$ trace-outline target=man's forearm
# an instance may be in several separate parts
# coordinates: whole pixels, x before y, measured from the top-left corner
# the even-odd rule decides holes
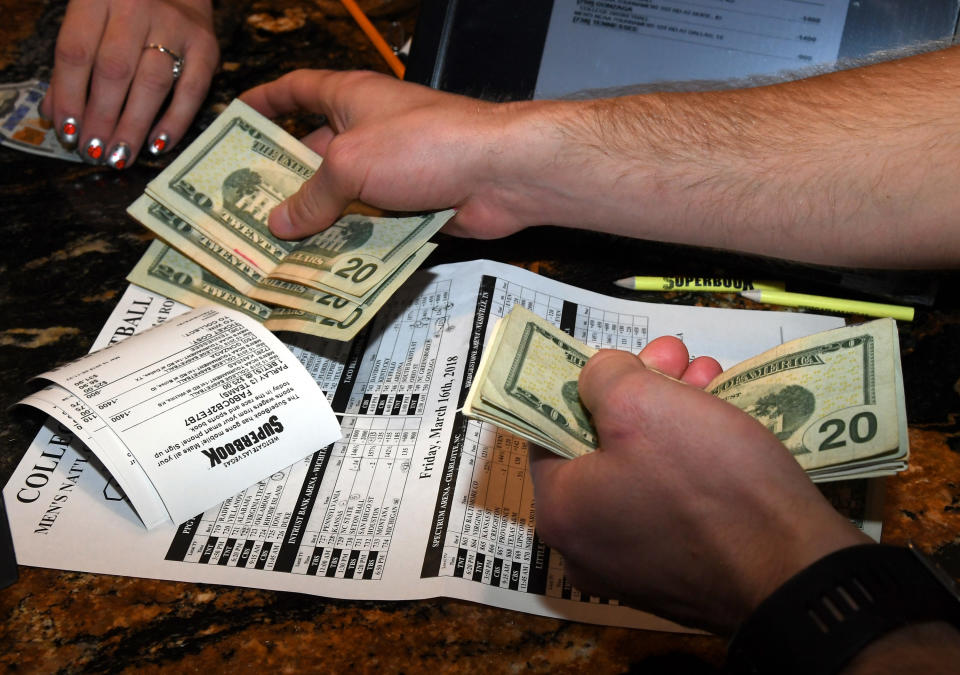
[[[778,85],[720,92],[655,94],[584,102],[531,103],[518,128],[540,140],[536,156],[544,193],[549,195],[543,221],[602,230],[638,237],[738,250],[819,263],[858,266],[951,266],[960,254],[960,89],[960,48]]]

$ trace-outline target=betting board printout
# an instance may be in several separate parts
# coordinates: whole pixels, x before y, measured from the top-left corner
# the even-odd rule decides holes
[[[256,587],[349,599],[408,599],[445,596],[571,620],[663,630],[683,628],[615,602],[581,593],[565,579],[563,558],[538,538],[526,442],[486,423],[469,420],[458,413],[495,322],[518,302],[591,346],[637,351],[658,335],[680,335],[692,355],[714,355],[726,368],[783,342],[842,325],[842,318],[799,313],[748,311],[642,303],[607,297],[553,281],[513,266],[482,260],[436,267],[416,273],[352,342],[339,342],[290,333],[278,334],[326,395],[343,437],[183,522],[145,529],[111,476],[75,436],[52,420],[42,428],[3,491],[20,564],[133,576]],[[106,324],[95,349],[136,330],[140,331],[188,308],[132,285]],[[851,481],[830,485],[831,497],[870,535],[879,538],[878,482]]]

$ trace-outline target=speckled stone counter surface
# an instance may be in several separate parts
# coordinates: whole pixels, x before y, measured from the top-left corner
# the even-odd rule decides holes
[[[20,567],[20,581],[0,593],[0,666],[8,672],[278,671],[367,672],[716,672],[724,663],[725,645],[721,638],[616,629],[536,617],[448,599],[408,602],[349,602],[295,594]],[[85,353],[126,284],[124,277],[145,250],[150,235],[123,212],[166,161],[142,161],[123,172],[31,156],[0,148],[0,411],[33,390],[27,378]],[[960,312],[950,293],[958,275],[943,272],[919,278],[941,287],[935,305],[919,309],[916,321],[900,326],[912,455],[908,471],[887,481],[883,539],[894,544],[914,540],[956,577],[960,577]],[[786,278],[792,290],[824,291],[814,283],[834,272],[545,227],[496,242],[470,242],[442,236],[430,264],[483,257],[522,265],[539,273],[600,292],[654,302],[747,306],[743,300],[693,294],[630,294],[610,282],[632,274],[725,275]],[[222,0],[216,9],[223,64],[192,135],[208,123],[225,102],[250,86],[301,66],[388,69],[335,0]],[[64,1],[0,0],[0,83],[48,77],[54,43]],[[0,478],[5,484],[42,420],[23,412],[5,412],[0,428]],[[361,4],[382,31],[398,42],[415,29],[416,0],[367,0]],[[285,120],[290,131],[305,132],[300,120]]]

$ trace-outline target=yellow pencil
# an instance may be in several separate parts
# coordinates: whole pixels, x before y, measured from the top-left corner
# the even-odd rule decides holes
[[[405,72],[405,67],[384,39],[356,3],[352,0],[340,0],[342,4],[352,16],[359,26],[399,79],[403,79]]]
[[[756,302],[785,306],[818,309],[834,312],[856,314],[875,317],[889,317],[904,321],[912,321],[914,316],[914,308],[906,306],[851,300],[773,290],[746,290],[740,295]]]

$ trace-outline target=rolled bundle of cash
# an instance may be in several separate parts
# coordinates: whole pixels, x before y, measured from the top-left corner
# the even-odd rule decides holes
[[[772,430],[815,482],[889,475],[906,468],[909,450],[897,328],[892,318],[879,320],[832,330],[788,342],[726,370],[708,385],[706,391],[733,404]],[[595,351],[518,304],[493,328],[462,410],[463,415],[488,422],[571,459],[596,450],[600,443],[589,413],[582,404],[576,389],[580,371]]]
[[[266,226],[270,210],[291,195],[320,167],[321,157],[242,102],[236,100],[146,188],[146,192],[131,205],[127,212],[159,236],[127,279],[193,307],[211,302],[232,306],[260,319],[270,330],[290,330],[338,340],[351,340],[401,284],[419,267],[436,245],[427,242],[453,214],[453,210],[395,219],[354,214],[344,216],[327,229],[297,242],[275,238]]]

